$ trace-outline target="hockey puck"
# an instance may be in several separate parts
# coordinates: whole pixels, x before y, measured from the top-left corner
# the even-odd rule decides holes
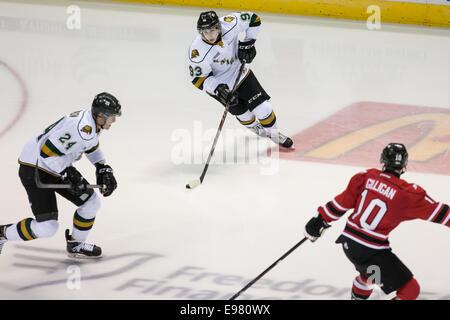
[[[191,188],[189,184],[186,184],[186,188],[189,189]]]

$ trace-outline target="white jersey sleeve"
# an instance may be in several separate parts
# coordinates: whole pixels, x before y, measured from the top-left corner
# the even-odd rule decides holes
[[[106,163],[105,157],[102,151],[99,147],[99,144],[97,144],[97,145],[90,149],[85,151],[86,156],[88,159],[92,164],[101,163]]]
[[[261,23],[261,21],[260,17],[256,14],[252,12],[241,12],[239,13],[233,13],[232,15],[238,18],[238,27],[240,32],[245,32],[245,36],[244,41],[252,40],[253,39],[257,39]],[[226,19],[226,17],[223,18]]]

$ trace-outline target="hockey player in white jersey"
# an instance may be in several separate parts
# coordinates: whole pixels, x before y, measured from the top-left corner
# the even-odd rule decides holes
[[[19,158],[19,176],[28,196],[34,218],[26,218],[16,223],[0,226],[0,253],[4,244],[8,241],[25,241],[54,236],[59,226],[56,193],[70,201],[78,207],[74,214],[72,235],[67,228],[65,233],[66,237],[68,255],[77,258],[97,258],[101,256],[101,248],[95,245],[85,243],[89,232],[93,225],[96,215],[100,208],[100,200],[93,188],[87,188],[88,182],[73,165],[84,154],[96,168],[96,176],[97,184],[103,186],[100,191],[104,197],[109,196],[118,186],[111,167],[106,164],[105,156],[99,146],[99,135],[104,130],[108,130],[121,114],[121,106],[118,100],[111,94],[105,92],[97,95],[93,100],[92,107],[66,115],[29,140],[23,148]],[[55,189],[39,188],[36,184],[35,177],[36,169],[42,184],[71,184],[71,189]]]
[[[293,147],[293,141],[279,132],[275,114],[269,101],[270,97],[265,91],[249,68],[245,68],[237,85],[234,95],[231,90],[239,72],[241,61],[245,60],[246,63],[251,63],[256,54],[255,43],[261,22],[260,17],[256,14],[251,12],[233,13],[219,19],[214,11],[201,12],[197,25],[199,34],[190,46],[188,54],[189,69],[193,84],[198,88],[204,91],[224,105],[230,101],[229,112],[235,116],[241,124],[248,128],[259,136],[271,138],[275,143],[287,148]],[[245,37],[243,41],[239,41],[238,35],[245,31]]]

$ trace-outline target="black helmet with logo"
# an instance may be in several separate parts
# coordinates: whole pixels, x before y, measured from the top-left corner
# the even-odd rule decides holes
[[[403,170],[406,168],[408,161],[408,153],[405,146],[400,143],[389,143],[383,150],[380,157],[380,162],[385,166],[383,167],[398,170]]]
[[[206,11],[208,12],[203,12],[201,13],[197,22],[197,29],[199,33],[212,28],[216,28],[220,31],[220,23],[219,18],[216,13],[215,11]]]
[[[97,116],[101,113],[103,114],[102,118],[107,118],[113,116],[121,116],[121,106],[118,100],[112,95],[106,92],[103,92],[96,95],[92,103],[92,114]]]

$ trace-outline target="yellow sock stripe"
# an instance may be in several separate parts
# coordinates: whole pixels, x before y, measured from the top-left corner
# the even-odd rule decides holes
[[[243,125],[249,125],[255,122],[256,119],[254,115],[251,120],[245,121],[241,121],[238,117],[239,122]]]
[[[37,237],[32,233],[30,225],[32,223],[30,222],[34,219],[28,218],[20,221],[17,225],[17,230],[19,234],[20,237],[25,241],[29,240],[33,240]]]
[[[275,115],[273,111],[272,112],[269,117],[266,118],[258,121],[264,126],[266,125],[266,126],[273,122],[275,119]]]
[[[93,226],[94,222],[95,221],[89,222],[84,222],[78,221],[74,219],[74,221],[73,221],[75,226],[83,228],[89,228]]]
[[[91,229],[94,223],[95,219],[95,217],[91,219],[85,219],[82,217],[76,212],[74,215],[73,222],[74,225],[77,229],[82,230],[87,230]]]

